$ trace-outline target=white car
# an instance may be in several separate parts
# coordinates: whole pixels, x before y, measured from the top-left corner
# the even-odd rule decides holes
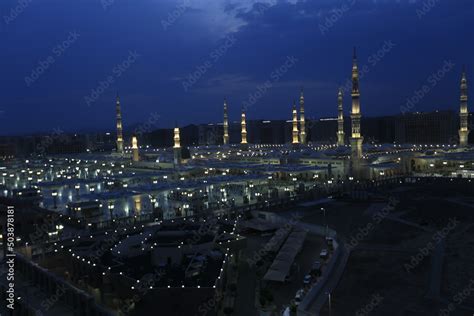
[[[312,276],[308,274],[308,275],[305,276],[303,282],[306,286],[307,285],[310,284],[312,280]]]
[[[324,259],[328,257],[328,250],[326,249],[322,249],[320,253],[320,257]]]
[[[295,302],[297,305],[301,302],[303,298],[305,293],[304,294],[304,289],[300,289],[296,292],[295,299],[294,297]]]

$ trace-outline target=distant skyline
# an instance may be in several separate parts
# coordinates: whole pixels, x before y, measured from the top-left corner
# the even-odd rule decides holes
[[[361,110],[363,116],[389,115],[407,111],[459,110],[461,67],[466,64],[469,92],[474,84],[474,2],[467,0],[439,1],[421,0],[327,0],[315,1],[293,0],[139,0],[134,2],[119,0],[85,0],[78,2],[66,2],[58,0],[28,1],[4,0],[0,5],[0,36],[5,47],[0,52],[0,135],[28,134],[38,132],[52,132],[58,128],[66,132],[108,130],[115,131],[115,96],[118,91],[121,99],[124,128],[159,117],[154,128],[171,128],[176,120],[180,125],[221,122],[223,114],[223,99],[227,97],[230,121],[239,121],[241,106],[247,107],[247,119],[291,119],[291,105],[299,96],[300,87],[304,87],[306,118],[335,117],[337,113],[337,94],[339,85],[345,87],[344,113],[350,115],[350,81],[353,45],[357,47],[360,74]],[[474,107],[468,102],[471,113]]]

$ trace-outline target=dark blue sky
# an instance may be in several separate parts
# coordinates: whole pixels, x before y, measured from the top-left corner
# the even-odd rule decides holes
[[[250,95],[257,95],[256,101],[249,104],[247,119],[278,119],[291,118],[291,102],[299,96],[299,86],[305,86],[306,116],[312,118],[335,116],[338,87],[350,79],[352,46],[358,46],[359,67],[367,66],[361,81],[361,106],[363,115],[371,116],[396,113],[425,86],[430,88],[408,108],[413,111],[458,108],[460,71],[464,62],[467,66],[469,79],[474,77],[474,2],[470,0],[305,0],[75,0],[2,0],[0,6],[0,35],[2,46],[0,50],[0,135],[32,133],[37,131],[50,132],[57,128],[67,131],[114,130],[114,100],[117,89],[121,95],[125,127],[149,120],[152,113],[161,116],[156,127],[171,127],[177,120],[179,124],[215,122],[222,120],[222,99],[228,97],[230,120],[238,120],[240,108]],[[345,112],[349,114],[350,94],[345,93]],[[100,91],[101,82],[107,82],[108,87]],[[286,62],[289,67],[277,72]],[[429,77],[440,70],[439,77]],[[188,79],[194,72],[195,80]]]

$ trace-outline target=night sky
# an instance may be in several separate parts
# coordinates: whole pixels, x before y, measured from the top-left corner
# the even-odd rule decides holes
[[[121,96],[124,126],[129,127],[159,115],[157,127],[172,127],[176,120],[180,124],[221,122],[223,97],[228,99],[230,121],[238,120],[241,106],[247,106],[247,119],[290,119],[292,101],[298,98],[300,87],[304,86],[307,118],[335,116],[337,109],[337,89],[351,77],[352,46],[357,46],[359,67],[365,69],[361,79],[361,107],[363,116],[374,116],[399,113],[411,98],[410,111],[426,111],[438,109],[459,109],[459,84],[462,65],[466,64],[472,88],[474,84],[474,2],[470,0],[317,0],[70,0],[2,0],[0,4],[0,135],[51,132],[55,129],[81,132],[114,130],[114,106],[117,90]],[[350,90],[346,90],[344,108],[348,115],[350,108]]]

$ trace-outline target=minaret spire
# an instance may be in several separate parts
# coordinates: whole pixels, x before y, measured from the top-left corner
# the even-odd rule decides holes
[[[242,108],[241,121],[241,146],[242,150],[247,150],[248,148],[247,138],[246,121],[246,115],[245,110],[246,109]]]
[[[343,146],[345,145],[344,124],[343,103],[343,89],[339,87],[338,98],[338,123],[337,142],[338,146]]]
[[[299,144],[299,140],[298,121],[298,117],[297,113],[296,104],[297,103],[293,102],[293,106],[292,113],[293,117],[292,122],[292,143],[295,147],[296,146]]]
[[[307,139],[305,125],[305,119],[304,100],[304,95],[303,88],[301,88],[300,97],[300,101],[299,99],[300,105],[300,141],[302,144],[306,144],[307,143]]]
[[[226,145],[229,143],[228,124],[228,119],[227,106],[227,102],[225,97],[224,100],[224,112],[223,131],[223,144]]]
[[[469,111],[468,113],[468,88],[466,74],[465,66],[463,66],[463,70],[461,78],[461,93],[460,102],[461,100],[460,109],[460,127],[459,132],[460,146],[465,148],[468,144],[468,137],[469,133],[468,120]]]
[[[177,122],[175,122],[174,135],[174,144],[173,148],[174,158],[174,164],[176,165],[180,165],[181,163],[181,155],[180,136],[180,130],[178,126]]]
[[[117,140],[117,152],[121,154],[123,154],[123,139],[122,122],[121,107],[120,100],[118,92],[117,91],[116,100],[116,120]]]
[[[132,138],[132,159],[134,162],[138,162],[140,160],[139,153],[138,141],[136,135],[133,135]]]
[[[175,122],[174,135],[174,144],[173,148],[181,148],[180,143],[180,130],[177,124],[177,122]]]
[[[359,74],[357,62],[356,48],[354,47],[353,57],[352,76],[352,90],[351,94],[352,98],[351,121],[352,127],[351,140],[351,158],[353,172],[359,176],[360,176],[360,170],[362,154],[362,148],[363,138],[361,134],[361,128],[360,123],[361,119],[360,104],[359,78]]]

